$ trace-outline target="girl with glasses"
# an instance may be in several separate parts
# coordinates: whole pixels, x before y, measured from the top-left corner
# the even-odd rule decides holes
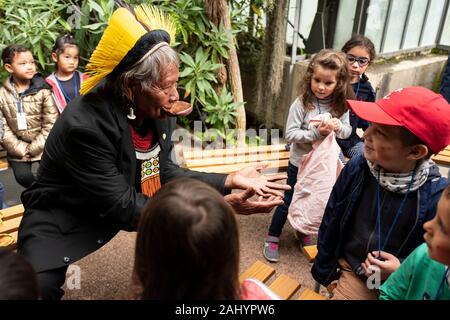
[[[362,35],[356,34],[342,46],[342,51],[346,54],[349,65],[349,68],[351,80],[350,82],[353,88],[357,100],[371,102],[375,102],[376,94],[365,72],[367,68],[375,58],[376,54],[374,45],[370,39]],[[348,158],[363,154],[364,150],[364,144],[363,139],[358,136],[356,132],[357,128],[361,128],[365,131],[369,125],[366,121],[359,118],[350,110],[350,123],[352,127],[352,132],[349,138],[345,139],[336,139],[341,148],[344,155]]]

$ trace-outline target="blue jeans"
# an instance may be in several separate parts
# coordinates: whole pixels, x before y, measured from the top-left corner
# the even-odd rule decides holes
[[[272,218],[271,224],[269,228],[269,235],[272,236],[279,237],[286,222],[288,213],[288,210],[292,200],[293,195],[294,187],[297,181],[298,167],[294,166],[289,162],[287,170],[287,185],[291,186],[291,190],[285,191],[284,196],[284,204],[277,207]]]

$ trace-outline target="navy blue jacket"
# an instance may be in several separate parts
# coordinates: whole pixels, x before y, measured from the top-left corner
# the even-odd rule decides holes
[[[319,229],[318,240],[318,253],[314,264],[311,270],[313,278],[322,285],[326,286],[339,277],[337,270],[338,266],[338,259],[342,257],[342,241],[346,226],[351,216],[356,213],[355,210],[357,202],[363,191],[363,187],[365,180],[371,173],[364,156],[358,156],[351,159],[344,168],[334,186],[326,207],[321,225]],[[447,184],[447,179],[440,176],[438,167],[434,166],[430,170],[427,182],[418,189],[419,209],[418,220],[412,228],[409,236],[406,240],[402,252],[409,254],[419,245],[424,242],[423,236],[424,232],[423,228],[423,224],[427,221],[431,220],[435,215],[437,204],[441,194]]]
[[[337,142],[343,151],[345,151],[349,149],[358,143],[358,142],[363,141],[356,133],[357,128],[362,128],[360,129],[366,130],[369,125],[367,121],[360,118],[349,109],[350,117],[350,124],[352,127],[352,131],[350,137],[346,139],[340,139],[336,138]],[[367,77],[363,76],[358,83],[352,84],[353,89],[357,100],[369,102],[374,102],[376,97],[375,92]]]

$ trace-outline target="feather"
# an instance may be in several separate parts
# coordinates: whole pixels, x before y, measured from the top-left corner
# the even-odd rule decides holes
[[[93,88],[115,68],[140,38],[142,36],[147,33],[143,26],[138,22],[130,11],[124,8],[119,8],[112,15],[101,39],[95,50],[91,56],[89,62],[86,67],[85,71],[90,77],[83,82],[80,91],[81,94],[85,94]]]
[[[150,31],[160,29],[167,31],[169,33],[171,40],[171,44],[173,44],[175,40],[176,32],[176,26],[174,20],[167,14],[157,8],[157,7],[144,4],[135,7],[135,13],[138,20],[147,27]]]

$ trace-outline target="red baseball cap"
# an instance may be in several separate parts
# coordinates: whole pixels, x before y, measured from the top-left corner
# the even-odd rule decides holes
[[[426,144],[429,149],[434,153],[438,153],[450,144],[450,104],[445,100],[443,96],[423,87],[410,87],[396,90],[375,102],[368,102],[352,100],[347,100],[347,104],[357,116],[370,122],[395,126],[401,126],[406,128]]]

